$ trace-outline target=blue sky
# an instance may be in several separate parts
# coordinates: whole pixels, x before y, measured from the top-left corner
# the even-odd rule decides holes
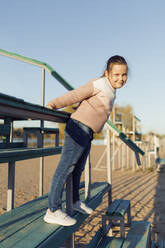
[[[13,1],[5,0],[1,0],[0,28],[0,49],[6,50],[43,61],[47,62],[71,84],[76,88],[92,79],[99,76],[103,73],[107,59],[111,56],[117,54],[124,56],[128,62],[129,68],[129,78],[125,87],[117,91],[117,96],[116,103],[120,105],[125,105],[129,104],[134,108],[134,113],[141,121],[142,128],[143,132],[153,131],[161,134],[165,134],[165,116],[163,113],[164,106],[165,82],[165,34],[164,30],[165,18],[165,0],[120,0],[116,1],[108,0],[57,0],[27,0],[17,0]],[[1,92],[19,97],[30,102],[40,104],[41,92],[41,70],[37,67],[0,56],[1,77]],[[62,94],[67,91],[46,72],[46,102],[51,99]]]

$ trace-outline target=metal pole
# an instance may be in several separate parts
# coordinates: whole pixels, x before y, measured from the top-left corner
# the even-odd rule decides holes
[[[119,143],[118,156],[118,165],[119,167],[117,168],[121,169],[121,143]]]
[[[111,161],[110,156],[111,158],[110,142],[110,132],[108,128],[107,129],[107,180],[110,185],[112,182],[112,174]]]
[[[41,91],[42,89],[41,103],[42,106],[45,106],[45,70],[46,69],[42,68],[42,87]]]
[[[14,208],[14,195],[15,187],[14,189],[15,185],[15,163],[16,162],[12,161],[8,163],[8,184],[7,199],[7,211],[9,211]]]
[[[90,197],[90,195],[91,191],[90,193],[91,185],[91,166],[90,157],[90,153],[89,155],[86,162],[85,169],[85,199],[89,199]]]
[[[115,155],[114,157],[115,151],[115,135],[116,134],[112,133],[112,154],[113,158],[112,163],[112,170],[115,170]]]
[[[116,134],[112,133],[112,149],[111,153],[113,157],[112,164],[112,170],[115,170],[115,155],[114,157],[115,149],[115,135]],[[115,108],[114,106],[113,113],[113,120],[112,120],[115,125]]]
[[[135,155],[133,151],[132,152],[132,170],[135,171],[136,170],[135,163]]]
[[[124,170],[124,144],[122,142],[121,147],[121,169]]]
[[[110,205],[112,201],[112,171],[111,158],[110,160],[111,156],[111,152],[110,141],[110,132],[108,128],[107,129],[107,180],[111,187],[110,191],[108,193],[108,205]]]
[[[129,166],[129,152],[127,144],[126,146],[126,167],[128,170]]]
[[[7,211],[9,211],[14,208],[14,199],[15,183],[15,161],[10,161],[8,164],[8,183],[7,200]],[[5,121],[5,122],[10,124],[10,136],[8,142],[12,143],[13,141],[13,122],[9,120]]]
[[[132,139],[134,143],[135,141],[135,119],[133,115],[132,117],[132,128],[133,134]],[[133,151],[132,154],[132,170],[135,171],[136,170],[135,163],[135,155]]]
[[[73,183],[72,172],[68,177],[66,181],[66,211],[68,215],[72,216],[73,212]],[[74,242],[74,233],[72,233],[72,234],[69,238],[65,243],[65,246],[68,248],[73,248],[75,247]]]
[[[39,177],[40,177],[39,180],[39,196],[42,196],[43,194],[43,189],[44,173],[44,157],[42,157],[40,158],[40,162]],[[44,106],[45,106],[45,70],[46,69],[42,68],[42,79],[41,94],[41,105]],[[44,122],[42,119],[40,123],[41,130],[44,128]],[[42,130],[41,132],[41,141],[40,141],[42,145],[43,148],[43,135]]]

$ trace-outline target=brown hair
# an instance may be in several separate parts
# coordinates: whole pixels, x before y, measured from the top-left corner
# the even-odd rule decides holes
[[[104,70],[110,71],[111,70],[113,65],[116,64],[123,64],[127,66],[127,72],[128,70],[128,66],[126,60],[125,61],[124,57],[117,55],[110,57],[107,62],[106,65],[106,69]]]

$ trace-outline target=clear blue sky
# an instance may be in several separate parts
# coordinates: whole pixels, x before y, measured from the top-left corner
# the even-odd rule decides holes
[[[103,72],[106,61],[110,56],[117,54],[124,56],[129,64],[129,79],[125,87],[117,91],[117,98],[116,103],[120,105],[132,105],[135,114],[141,121],[143,132],[152,131],[163,134],[165,133],[165,116],[164,112],[165,90],[165,34],[164,30],[165,20],[165,0],[120,0],[116,1],[108,0],[45,0],[16,0],[12,1],[6,0],[1,0],[0,3],[1,12],[0,17],[0,48],[6,50],[43,61],[48,63],[70,83],[76,88],[94,78],[100,76]],[[41,70],[34,66],[15,61],[11,59],[0,56],[0,68],[1,92],[22,98],[33,103],[40,103],[41,89]],[[66,92],[47,72],[46,74],[46,102],[51,99]]]

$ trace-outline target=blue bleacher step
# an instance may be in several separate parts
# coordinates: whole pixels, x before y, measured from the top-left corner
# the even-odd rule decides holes
[[[125,227],[131,225],[131,211],[130,202],[129,200],[117,199],[111,203],[107,209],[106,214],[102,216],[102,221],[104,233],[108,232],[107,231],[107,229],[112,228],[115,226],[120,226],[120,237],[123,238],[125,237]],[[125,220],[125,216],[127,216],[127,221]],[[107,225],[107,220],[109,224]],[[112,229],[111,230],[112,232]]]
[[[110,205],[107,209],[106,214],[108,216],[121,216],[123,217],[126,213],[128,209],[128,208],[130,205],[130,201],[128,200],[119,199],[115,199]]]
[[[59,128],[48,128],[44,127],[46,128],[34,127],[26,127],[22,129],[26,132],[32,133],[38,131],[42,132],[40,133],[54,134],[59,133]]]
[[[45,195],[10,211],[0,216],[0,247],[7,248],[24,248],[22,247],[30,248],[47,248],[51,247],[55,248],[59,248],[70,236],[84,221],[89,215],[85,215],[77,212],[74,213],[74,218],[76,218],[77,222],[74,226],[66,227],[61,226],[53,224],[48,224],[43,221],[43,217],[46,211],[48,202],[47,195]],[[87,204],[94,209],[99,206],[105,193],[110,190],[110,185],[107,183],[92,183],[91,198],[87,200]],[[84,189],[80,189],[80,196],[81,200],[84,200]],[[63,194],[63,205],[65,205],[65,194]]]

